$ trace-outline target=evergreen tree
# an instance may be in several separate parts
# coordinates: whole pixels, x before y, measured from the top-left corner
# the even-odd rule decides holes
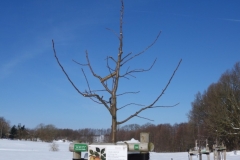
[[[17,129],[15,125],[11,128],[10,133],[10,134],[9,138],[12,139],[16,138],[17,134]]]

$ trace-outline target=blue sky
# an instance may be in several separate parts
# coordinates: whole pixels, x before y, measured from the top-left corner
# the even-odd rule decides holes
[[[82,63],[86,63],[85,53],[87,49],[93,69],[103,77],[108,73],[105,60],[107,56],[117,57],[119,41],[113,32],[105,29],[109,28],[117,32],[119,31],[119,20],[120,2],[107,0],[98,1],[94,0],[69,1],[65,0],[37,1],[28,0],[24,1],[10,0],[11,1],[0,1],[0,115],[10,121],[12,125],[20,123],[29,128],[35,128],[39,123],[52,124],[59,128],[70,128],[74,129],[85,128],[109,128],[111,124],[111,118],[108,111],[104,107],[93,102],[89,99],[80,96],[67,80],[54,58],[51,40],[55,40],[55,47],[59,58],[66,70],[79,89],[83,91],[88,87],[81,71],[82,67],[73,62],[72,59]],[[182,59],[181,65],[165,94],[156,105],[171,105],[181,103],[173,108],[163,108],[151,109],[144,111],[139,115],[153,120],[153,124],[167,123],[174,124],[188,121],[187,115],[191,109],[191,104],[197,91],[202,92],[212,83],[217,82],[222,73],[232,68],[235,63],[240,60],[240,1],[236,0],[230,1],[220,1],[160,0],[130,0],[125,0],[124,21],[123,31],[124,35],[124,54],[131,52],[135,54],[141,51],[153,42],[159,31],[163,31],[155,45],[142,55],[129,63],[126,67],[135,68],[148,68],[156,57],[157,61],[152,71],[135,74],[136,78],[126,79],[121,80],[119,86],[119,93],[130,91],[140,91],[140,94],[129,94],[118,99],[118,107],[130,103],[150,104],[163,89],[178,63]],[[118,119],[122,120],[139,109],[138,105],[119,110]],[[84,68],[92,89],[101,89],[100,83],[93,78],[88,69]],[[131,124],[136,123],[141,125],[150,122],[139,118],[134,118],[124,124]]]

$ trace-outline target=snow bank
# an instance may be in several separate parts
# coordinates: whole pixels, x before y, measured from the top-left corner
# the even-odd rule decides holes
[[[124,142],[129,143],[141,143],[139,141],[134,139],[133,137],[131,140],[124,141],[120,141],[116,143],[126,143]]]

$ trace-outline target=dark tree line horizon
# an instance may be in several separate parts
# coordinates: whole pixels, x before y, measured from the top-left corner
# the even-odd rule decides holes
[[[240,137],[239,138],[240,130],[240,61],[234,65],[232,69],[228,70],[222,74],[217,82],[210,84],[208,88],[202,93],[198,92],[195,97],[192,103],[192,107],[188,115],[188,122],[171,125],[172,124],[160,124],[156,125],[149,123],[143,124],[145,125],[133,124],[125,125],[118,128],[117,142],[118,141],[130,140],[132,138],[139,140],[140,132],[150,132],[150,140],[155,146],[155,152],[182,152],[194,147],[195,145],[195,140],[198,140],[198,143],[204,146],[207,138],[210,149],[216,142],[225,144],[228,150],[234,150],[239,149]],[[110,137],[111,129],[95,129],[87,128],[75,130],[71,129],[59,129],[50,124],[48,125],[40,124],[33,129],[29,129],[24,126],[18,125],[17,128],[15,124],[11,129],[10,122],[3,117],[0,117],[0,137],[4,137],[7,138],[12,131],[15,126],[16,131],[15,139],[30,139],[35,140],[39,138],[43,141],[50,142],[55,139],[78,140],[81,142],[85,142],[92,143],[95,135],[105,135],[106,137]],[[104,142],[111,142],[110,138],[106,138]]]
[[[150,140],[155,146],[155,152],[179,152],[186,151],[190,146],[190,148],[194,147],[194,138],[188,139],[187,132],[190,138],[191,137],[188,131],[188,123],[183,123],[171,125],[172,124],[160,124],[156,125],[149,123],[143,125],[135,124],[129,124],[118,128],[118,132],[117,141],[122,141],[134,139],[139,140],[141,132],[149,132],[150,136]],[[105,137],[103,142],[109,143],[111,140],[110,136],[111,134],[111,128],[105,129],[94,129],[90,128],[76,129],[77,130],[67,128],[63,129],[56,128],[54,125],[50,124],[46,125],[40,124],[33,129],[26,128],[21,125],[9,127],[9,135],[6,133],[3,134],[2,138],[16,139],[25,140],[38,141],[51,142],[54,140],[64,140],[73,141],[77,140],[83,143],[91,143],[95,142],[94,139],[95,136],[104,135]],[[24,127],[24,131],[20,130]]]

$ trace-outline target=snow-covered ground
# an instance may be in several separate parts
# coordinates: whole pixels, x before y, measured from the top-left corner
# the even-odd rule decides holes
[[[16,140],[12,140],[0,139],[0,160],[54,160],[72,160],[72,152],[69,151],[69,143],[71,142],[66,142],[58,141],[55,143],[59,145],[59,151],[54,152],[50,150],[50,144],[52,143],[40,142],[22,141]],[[150,160],[188,160],[188,156],[187,152],[171,153],[159,153],[151,152],[150,155]],[[226,159],[229,160],[240,160],[240,151],[238,151],[236,155],[232,152],[227,152]],[[207,160],[207,156],[203,154],[202,158],[203,160]],[[199,159],[197,156],[193,156],[193,160],[197,160]],[[211,152],[210,159],[211,160],[213,160],[213,156]]]
[[[55,143],[59,145],[59,151],[54,152],[50,150],[50,144],[52,143],[40,142],[24,141],[12,140],[0,139],[0,160],[72,160],[72,152],[69,151],[69,143],[67,142],[57,142]]]

